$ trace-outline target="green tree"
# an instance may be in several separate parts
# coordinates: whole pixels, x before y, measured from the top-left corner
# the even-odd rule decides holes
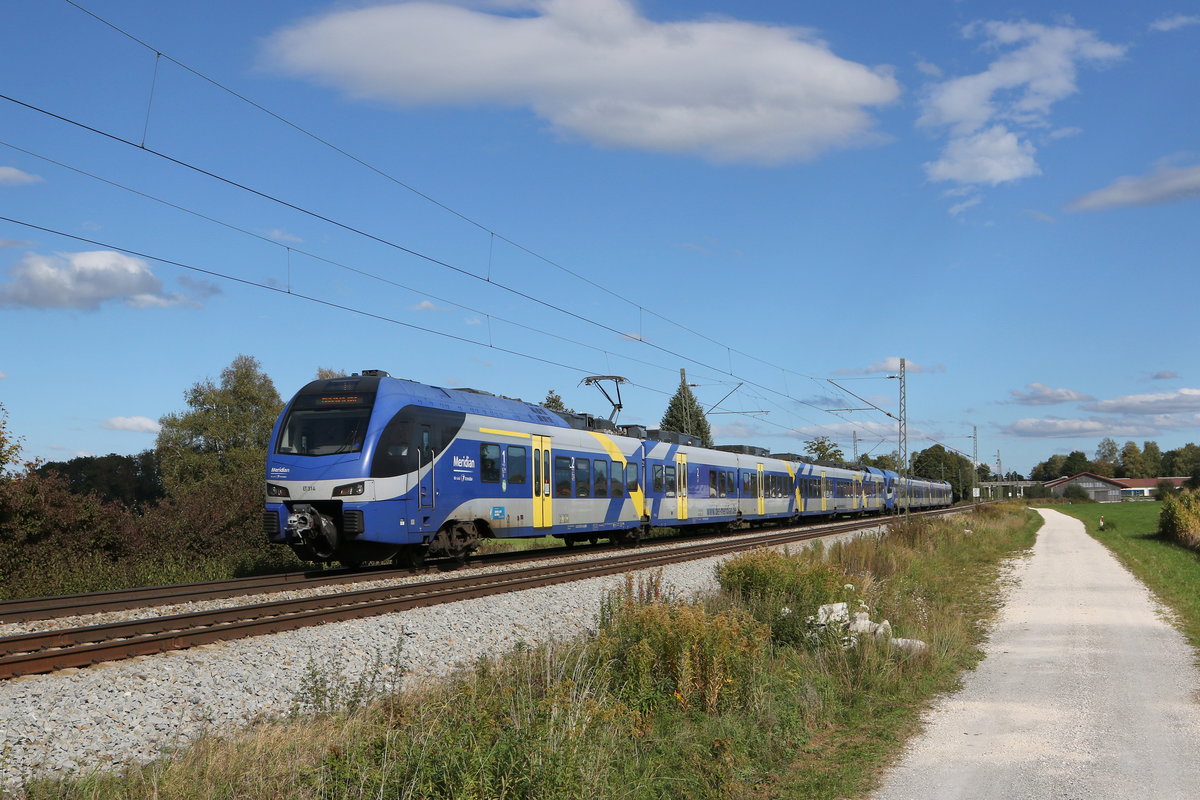
[[[1107,436],[1099,444],[1096,450],[1091,470],[1096,474],[1108,477],[1115,477],[1119,459],[1119,451],[1116,442]]]
[[[860,457],[859,462],[864,466],[873,467],[886,470],[894,471],[898,471],[899,455],[898,450],[891,453],[873,457],[869,455],[864,455]]]
[[[232,481],[247,485],[262,483],[266,449],[272,428],[283,404],[270,378],[262,372],[259,362],[254,357],[239,355],[222,372],[219,385],[207,378],[193,385],[184,395],[190,411],[165,416],[160,419],[161,427],[156,443],[163,483],[168,493],[174,495],[192,488],[195,484]]]
[[[1077,483],[1071,483],[1066,486],[1062,496],[1067,500],[1089,502],[1093,499],[1086,489]]]
[[[328,380],[343,377],[349,375],[350,373],[346,371],[333,368],[322,367],[318,367],[316,371],[315,378],[317,380]]]
[[[21,453],[20,438],[12,435],[8,423],[8,411],[0,402],[0,473],[4,472],[11,464],[15,464]]]
[[[1055,454],[1045,461],[1038,464],[1031,470],[1030,479],[1035,481],[1046,482],[1074,473],[1067,473],[1065,468],[1067,456],[1059,454]]]
[[[1152,440],[1143,442],[1142,455],[1143,469],[1145,473],[1144,477],[1158,477],[1164,475],[1163,471],[1163,454],[1157,442]]]
[[[555,390],[550,389],[541,404],[544,407],[552,411],[561,412],[574,413],[572,409],[568,408],[560,395]]]
[[[66,480],[70,492],[78,495],[94,493],[106,502],[115,502],[134,509],[142,509],[161,498],[164,494],[156,451],[148,450],[136,455],[123,455],[89,456],[79,457],[63,462],[50,462],[37,467],[37,472],[44,475],[53,472],[63,476]]]
[[[1200,465],[1200,447],[1193,443],[1187,443],[1182,447],[1165,452],[1163,458],[1163,476],[1190,476]]]
[[[661,429],[699,436],[704,447],[711,447],[713,443],[711,430],[702,406],[692,392],[686,381],[686,376],[681,370],[681,378],[679,387],[669,402],[660,424]]]
[[[804,451],[815,461],[845,462],[844,454],[833,440],[825,436],[819,436],[804,443]]]
[[[971,485],[971,463],[969,459],[947,450],[941,444],[936,444],[926,449],[915,453],[913,457],[913,471],[915,475],[928,479],[948,481],[951,485],[953,496],[956,501],[965,497]]]
[[[1081,472],[1090,472],[1092,465],[1084,452],[1076,450],[1068,454],[1063,464],[1064,474],[1069,476],[1077,474]]]
[[[1127,441],[1123,447],[1120,456],[1119,477],[1134,478],[1149,477],[1147,476],[1141,450],[1135,441]]]

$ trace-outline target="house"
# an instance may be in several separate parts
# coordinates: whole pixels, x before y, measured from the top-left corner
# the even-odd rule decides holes
[[[1105,477],[1088,472],[1082,472],[1073,476],[1060,478],[1044,483],[1054,496],[1062,497],[1067,487],[1072,484],[1081,486],[1095,502],[1119,502],[1121,498],[1121,491],[1127,487],[1117,479]]]
[[[1126,485],[1121,492],[1122,499],[1146,499],[1156,496],[1156,488],[1160,481],[1170,481],[1177,490],[1190,479],[1186,477],[1164,477],[1162,478],[1124,478],[1112,479]]]
[[[1110,478],[1087,472],[1082,472],[1073,476],[1059,478],[1044,484],[1054,496],[1061,497],[1068,486],[1074,484],[1082,487],[1096,502],[1117,502],[1123,500],[1153,498],[1158,481],[1169,481],[1178,489],[1189,479],[1185,477],[1149,478]]]

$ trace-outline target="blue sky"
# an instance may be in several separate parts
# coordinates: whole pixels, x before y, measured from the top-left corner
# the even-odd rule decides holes
[[[78,454],[133,453],[152,446],[159,417],[185,409],[183,391],[245,353],[258,358],[285,398],[322,368],[383,369],[396,376],[540,401],[553,388],[574,408],[608,414],[608,405],[584,375],[625,375],[623,422],[657,423],[684,367],[720,441],[796,451],[818,434],[875,454],[895,449],[895,421],[870,406],[898,413],[897,359],[906,358],[909,450],[938,441],[969,453],[977,425],[980,460],[1024,472],[1053,453],[1094,449],[1101,438],[1155,440],[1166,450],[1200,438],[1200,379],[1194,351],[1200,233],[1200,14],[1190,3],[795,2],[630,0],[484,0],[426,3],[11,0],[0,28],[0,213],[0,356],[0,398],[28,456],[58,461]]]

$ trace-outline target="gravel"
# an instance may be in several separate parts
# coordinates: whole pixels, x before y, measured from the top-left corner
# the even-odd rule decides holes
[[[246,724],[262,717],[290,713],[313,663],[327,671],[339,671],[350,682],[379,661],[402,668],[406,682],[446,674],[455,665],[507,650],[518,644],[573,637],[594,627],[601,597],[624,584],[624,576],[611,576],[352,621],[342,622],[48,674],[13,679],[0,683],[0,793],[17,793],[28,777],[39,774],[63,775],[147,761],[206,732]],[[663,583],[685,594],[715,587],[715,568],[727,555],[663,567]],[[48,627],[105,622],[145,615],[145,610],[116,612],[51,622]],[[295,593],[163,607],[160,613],[178,613],[212,606],[245,604]],[[42,622],[0,627],[0,636],[48,626]]]

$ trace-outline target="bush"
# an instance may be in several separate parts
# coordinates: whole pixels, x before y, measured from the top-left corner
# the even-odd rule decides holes
[[[1159,520],[1159,530],[1162,535],[1190,549],[1200,550],[1200,492],[1193,490],[1185,490],[1164,498]]]
[[[1062,495],[1064,499],[1080,502],[1092,502],[1093,498],[1081,485],[1072,483],[1067,485]]]
[[[610,665],[611,692],[638,710],[662,707],[664,703],[684,709],[699,708],[709,713],[743,705],[749,698],[747,691],[769,650],[768,630],[742,609],[730,608],[712,614],[698,605],[661,597],[655,585],[651,591],[635,591],[630,575],[624,592],[607,599],[601,612],[600,629],[595,643],[600,659]]]
[[[814,614],[819,606],[841,600],[846,577],[842,570],[824,562],[799,558],[786,552],[758,550],[730,558],[718,569],[718,580],[722,588],[746,607],[759,622],[769,627],[772,640],[779,644],[798,645],[806,640],[809,629],[805,618]]]

